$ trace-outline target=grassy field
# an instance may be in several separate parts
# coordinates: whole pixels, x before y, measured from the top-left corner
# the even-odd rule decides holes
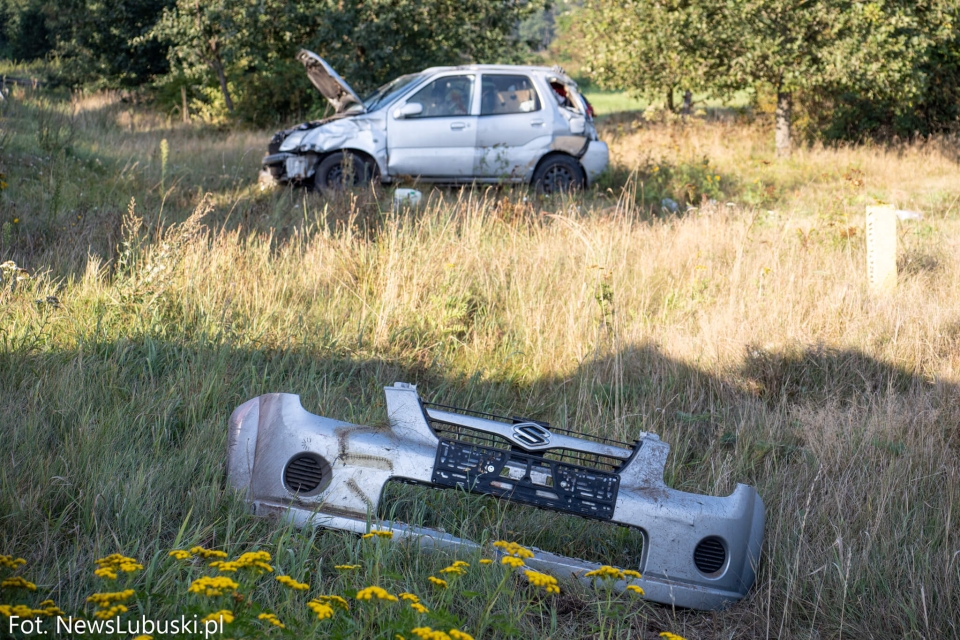
[[[270,132],[218,130],[174,123],[109,93],[70,99],[17,91],[1,108],[0,254],[4,276],[0,297],[0,552],[28,560],[17,572],[38,585],[36,593],[0,589],[0,603],[53,601],[65,611],[83,610],[88,596],[113,584],[93,575],[95,559],[117,552],[136,557],[145,568],[120,581],[136,589],[137,610],[158,618],[231,609],[239,615],[232,634],[394,638],[420,624],[492,638],[654,638],[665,630],[689,638],[960,638],[960,143],[945,139],[889,146],[809,147],[777,161],[768,122],[716,117],[651,125],[630,114],[605,119],[601,136],[612,145],[612,168],[596,187],[578,198],[541,200],[514,189],[432,191],[418,210],[392,211],[388,193],[356,192],[330,201],[300,190],[258,191],[255,175]],[[398,380],[415,382],[425,399],[539,420],[624,440],[651,430],[673,446],[665,479],[679,489],[726,495],[739,481],[756,486],[767,505],[766,539],[757,585],[744,601],[719,612],[680,611],[562,582],[557,597],[465,555],[472,568],[445,591],[427,582],[454,558],[332,532],[298,532],[251,516],[225,488],[226,418],[240,402],[269,391],[295,392],[311,412],[357,423],[378,424],[385,420],[382,387]],[[571,518],[448,493],[390,488],[397,514],[486,540],[502,538],[593,559],[630,562],[623,533]],[[186,594],[190,580],[212,571],[167,555],[196,545],[237,555],[265,549],[277,572],[312,585],[304,596],[266,577],[240,581],[247,600]],[[923,213],[923,219],[900,224],[899,289],[887,297],[865,290],[864,206],[881,201]],[[421,615],[400,604],[351,602],[351,610],[319,622],[304,603],[320,593],[350,596],[370,584],[418,594],[431,613]],[[289,626],[283,631],[255,617],[273,611]]]

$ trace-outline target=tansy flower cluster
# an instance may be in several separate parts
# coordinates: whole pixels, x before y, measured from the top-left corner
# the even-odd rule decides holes
[[[356,599],[361,600],[372,600],[375,598],[388,601],[397,602],[398,598],[380,587],[376,586],[371,586],[359,591],[356,595]]]
[[[301,583],[297,581],[291,577],[286,575],[282,575],[280,576],[276,576],[276,580],[282,584],[296,590],[304,590],[304,591],[309,589],[309,584]]]
[[[499,540],[493,543],[494,547],[499,548],[506,554],[510,556],[514,556],[521,559],[534,557],[534,553],[530,550],[518,544],[518,543]]]
[[[0,584],[0,588],[21,588],[32,591],[36,591],[36,585],[19,576],[15,576],[3,580]]]
[[[228,553],[218,550],[210,550],[206,549],[201,546],[195,546],[190,549],[189,553],[199,556],[205,559],[216,558],[226,558]]]
[[[449,587],[447,581],[433,576],[429,576],[428,579],[431,583],[438,587],[445,588]]]
[[[306,606],[313,611],[317,616],[318,620],[323,620],[332,617],[334,612],[333,607],[328,604],[320,602],[316,600],[311,600]]]
[[[548,594],[559,594],[560,590],[556,578],[542,573],[530,570],[525,570],[524,572],[527,578],[532,585],[543,588]]]
[[[0,567],[8,568],[15,571],[20,567],[26,564],[26,560],[22,558],[13,558],[13,556],[7,555],[0,555]]]
[[[189,551],[183,550],[171,550],[168,555],[178,560],[185,560],[189,559],[193,557]]]
[[[524,561],[518,557],[512,556],[504,556],[501,560],[501,564],[513,568],[518,568],[526,565],[525,564]]]
[[[389,539],[393,537],[394,533],[391,531],[379,530],[375,530],[361,536],[364,539],[371,539],[376,537]]]
[[[682,636],[669,632],[661,632],[658,636],[667,640],[686,640]]]
[[[320,595],[315,600],[324,604],[336,606],[346,611],[349,611],[349,605],[346,599],[338,595]]]
[[[143,569],[143,565],[139,564],[134,558],[127,557],[120,554],[112,554],[96,561],[97,568],[93,573],[99,577],[113,580],[117,578],[118,572],[131,573]]]
[[[362,566],[358,564],[348,564],[344,565],[335,565],[334,569],[342,571],[347,571],[359,569]]]
[[[601,579],[623,579],[624,575],[620,569],[607,565],[603,565],[598,569],[590,571],[584,574],[587,577],[597,577]]]
[[[470,565],[463,561],[458,560],[451,565],[445,568],[440,570],[440,573],[461,576],[465,574],[467,569]]]
[[[232,611],[228,610],[221,610],[210,614],[201,619],[201,622],[214,621],[225,624],[229,624],[234,621],[235,617]]]
[[[243,553],[240,557],[233,561],[228,561],[218,560],[210,563],[209,566],[217,569],[221,572],[235,572],[240,569],[257,569],[269,572],[273,572],[273,567],[267,563],[271,560],[270,553],[263,551]]]
[[[108,619],[128,611],[127,607],[123,603],[136,593],[132,588],[117,592],[110,592],[96,593],[88,597],[87,601],[95,604],[99,607],[94,616],[101,619]]]
[[[258,615],[258,619],[263,620],[269,623],[282,629],[286,627],[279,619],[275,614],[269,613],[262,613]]]
[[[411,633],[422,640],[475,640],[468,634],[452,628],[448,633],[438,630],[434,630],[429,627],[419,627],[411,630]]]
[[[626,591],[633,593],[639,596],[643,596],[645,592],[642,588],[636,585],[631,584],[626,586]]]
[[[211,597],[222,596],[224,591],[239,589],[239,584],[229,578],[221,576],[213,577],[205,577],[195,579],[187,591]]]

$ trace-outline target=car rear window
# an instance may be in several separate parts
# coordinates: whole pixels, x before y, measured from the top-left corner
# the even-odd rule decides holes
[[[516,75],[484,75],[482,76],[481,115],[498,115],[535,112],[541,109],[539,96],[530,78],[526,76]]]

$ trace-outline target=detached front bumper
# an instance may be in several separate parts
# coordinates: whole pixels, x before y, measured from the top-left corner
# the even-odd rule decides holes
[[[444,488],[456,488],[636,528],[644,534],[640,579],[618,582],[619,590],[632,583],[643,588],[649,600],[682,607],[711,610],[743,598],[754,582],[763,539],[764,505],[754,488],[740,484],[729,497],[714,497],[675,491],[664,484],[662,475],[669,447],[653,434],[644,434],[632,445],[582,438],[538,422],[506,419],[421,403],[414,386],[398,383],[386,389],[389,427],[379,428],[355,425],[313,415],[303,409],[296,394],[267,394],[248,401],[235,410],[230,419],[227,458],[228,483],[244,495],[258,515],[276,514],[301,526],[310,525],[365,533],[371,514],[376,514],[385,484],[392,479]],[[598,564],[535,550],[535,557],[526,561],[529,566],[556,576],[592,583],[585,573],[600,568]],[[423,546],[450,548],[477,548],[476,543],[433,530],[386,522],[377,528],[393,531],[398,539],[414,538]],[[564,452],[573,453],[573,459],[606,460],[606,469],[571,463]]]

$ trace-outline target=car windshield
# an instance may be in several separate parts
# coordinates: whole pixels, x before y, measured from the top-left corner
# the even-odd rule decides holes
[[[363,104],[367,111],[372,111],[377,108],[380,104],[387,104],[410,84],[421,77],[421,74],[410,74],[399,77],[380,87],[362,99]]]

